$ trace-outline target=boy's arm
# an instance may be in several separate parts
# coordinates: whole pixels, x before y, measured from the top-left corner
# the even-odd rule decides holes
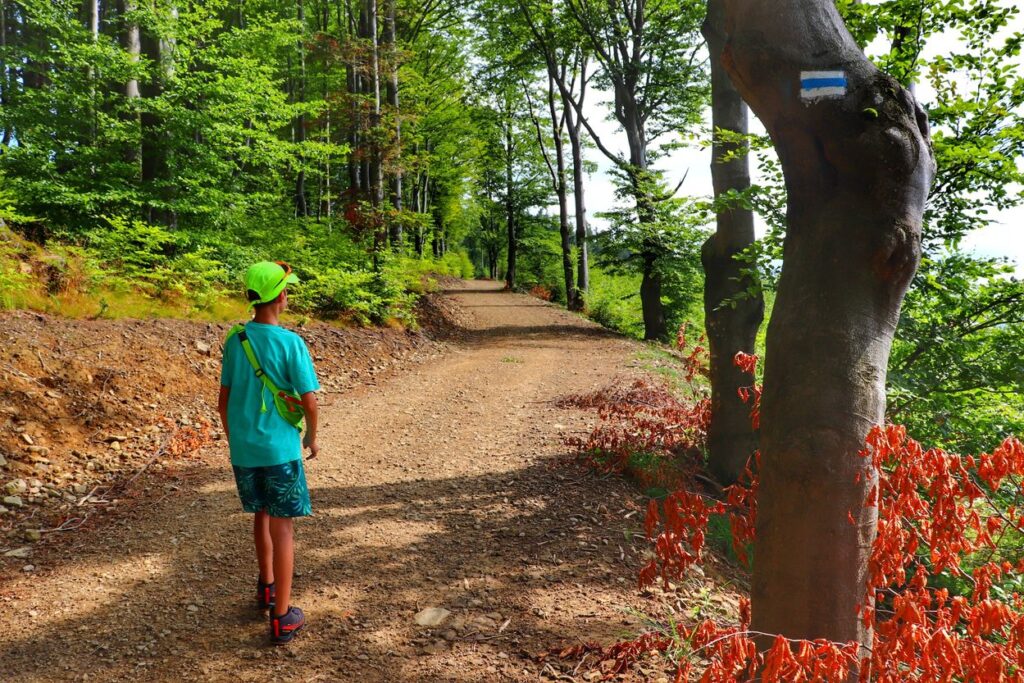
[[[218,410],[226,440],[229,436],[228,429],[227,410],[230,387],[221,385],[218,400]]]
[[[311,451],[307,459],[311,459],[317,456],[319,452],[319,446],[317,440],[318,418],[318,404],[315,392],[311,391],[301,395],[301,402],[305,415],[306,431],[303,438],[303,446]]]

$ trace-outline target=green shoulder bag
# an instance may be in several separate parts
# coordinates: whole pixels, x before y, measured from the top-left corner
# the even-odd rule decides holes
[[[265,387],[271,391],[274,398],[274,405],[279,415],[292,426],[301,431],[304,427],[304,411],[302,407],[300,395],[293,391],[287,391],[278,388],[262,369],[257,356],[246,333],[244,325],[236,325],[228,333],[225,344],[233,337],[237,335],[245,354],[257,377],[261,380]],[[267,411],[266,405],[263,401],[261,391],[262,413]]]

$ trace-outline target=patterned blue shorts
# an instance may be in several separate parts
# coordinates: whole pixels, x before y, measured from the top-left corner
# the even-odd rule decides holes
[[[302,460],[298,459],[293,461],[271,466],[250,468],[233,466],[234,475],[238,492],[244,511],[254,513],[265,510],[271,517],[286,518],[309,516],[312,511]]]

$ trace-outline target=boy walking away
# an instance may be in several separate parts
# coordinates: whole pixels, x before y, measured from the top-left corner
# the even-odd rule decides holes
[[[279,317],[287,305],[287,287],[299,281],[286,263],[260,262],[247,269],[244,280],[250,307],[255,307],[253,321],[232,330],[224,344],[220,393],[218,407],[230,450],[232,466],[243,510],[254,514],[253,532],[258,565],[257,604],[262,609],[270,609],[270,633],[273,644],[289,643],[306,622],[302,610],[290,604],[294,557],[294,518],[311,515],[311,505],[303,467],[302,448],[308,448],[310,460],[318,454],[317,434],[318,408],[314,392],[320,388],[307,347],[301,337],[279,326]],[[307,428],[300,442],[301,427],[286,419],[275,405],[275,390],[299,394]]]

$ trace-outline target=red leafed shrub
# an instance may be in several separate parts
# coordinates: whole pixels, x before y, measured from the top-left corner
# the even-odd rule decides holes
[[[708,423],[710,419],[710,399],[703,398],[690,402],[682,400],[665,385],[639,378],[627,386],[614,385],[590,394],[568,396],[559,402],[560,406],[597,410],[600,422],[587,438],[571,437],[565,442],[576,454],[578,461],[586,467],[605,473],[631,474],[644,482],[674,487],[692,479],[703,467]],[[687,348],[686,325],[680,328],[677,340],[683,366],[683,376],[692,396],[702,395],[697,378],[707,374],[707,351],[702,345],[703,337],[691,348]]]
[[[869,578],[860,617],[874,630],[874,641],[867,657],[855,643],[792,641],[779,635],[749,632],[749,602],[742,605],[739,626],[724,626],[711,621],[680,625],[602,650],[602,658],[616,662],[609,676],[623,671],[646,652],[676,653],[676,680],[707,683],[751,680],[756,676],[767,683],[787,681],[842,681],[856,669],[862,682],[893,683],[908,681],[1024,682],[1024,598],[1010,590],[1024,583],[1024,515],[1020,501],[1024,496],[1024,443],[1008,438],[990,454],[962,456],[924,447],[907,437],[904,427],[889,425],[871,430],[862,456],[870,459],[879,479],[864,504],[878,507],[878,531],[868,565]],[[644,527],[654,546],[655,559],[640,572],[641,585],[683,576],[689,567],[700,561],[708,519],[714,513],[729,512],[738,554],[753,537],[758,479],[750,469],[741,483],[726,490],[726,501],[714,500],[683,487],[668,496],[662,507],[652,500]],[[735,361],[750,372],[755,358],[738,356]],[[747,396],[754,399],[754,418],[759,393],[752,387]],[[755,638],[773,643],[759,652]]]
[[[553,298],[553,293],[551,289],[543,285],[534,285],[529,291],[529,294],[534,297],[547,301],[551,301]]]
[[[1024,493],[1024,444],[1014,438],[1007,439],[990,454],[962,456],[937,449],[926,449],[908,437],[903,426],[889,425],[871,430],[863,456],[870,458],[879,475],[878,485],[871,491],[866,504],[878,506],[878,533],[869,562],[868,596],[875,595],[876,606],[863,608],[861,617],[875,628],[869,679],[889,683],[900,681],[1024,681],[1024,603],[1019,595],[1000,590],[1000,599],[992,599],[995,582],[1020,585],[1024,572],[1019,545],[999,542],[1024,530],[1024,516],[1013,502]],[[949,588],[936,586],[953,578],[969,586],[967,595],[951,595]],[[1015,556],[1003,557],[1008,546]]]
[[[710,405],[706,399],[693,404],[680,401],[667,387],[644,380],[637,380],[628,386],[613,386],[592,394],[571,396],[561,401],[560,406],[596,409],[601,421],[587,438],[571,437],[566,442],[577,454],[577,458],[584,466],[606,473],[631,473],[647,483],[660,482],[674,485],[692,476],[702,465]]]

